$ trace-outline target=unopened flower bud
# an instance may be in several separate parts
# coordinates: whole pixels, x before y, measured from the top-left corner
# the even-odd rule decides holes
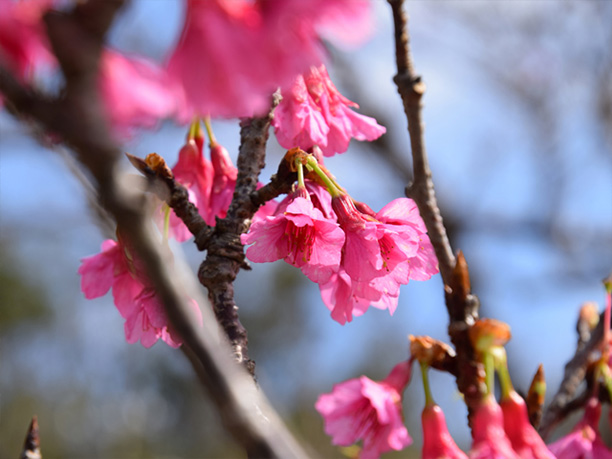
[[[443,362],[448,356],[454,355],[454,350],[445,343],[427,336],[417,336],[409,335],[411,355],[421,364],[425,364],[429,366],[435,366],[435,364]]]
[[[511,337],[511,334],[509,325],[498,320],[485,318],[476,321],[469,331],[469,337],[474,348],[481,353],[489,351],[492,347],[503,346],[508,342]]]

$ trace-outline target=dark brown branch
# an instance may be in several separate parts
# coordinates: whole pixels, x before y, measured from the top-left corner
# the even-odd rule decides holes
[[[539,430],[540,435],[545,439],[548,437],[554,427],[562,418],[567,406],[572,404],[577,390],[585,379],[587,372],[588,366],[592,361],[593,353],[599,349],[603,338],[603,313],[597,326],[593,331],[588,341],[583,345],[579,342],[579,346],[573,358],[566,364],[563,379],[558,389],[551,402],[545,410]]]
[[[147,273],[162,301],[171,324],[182,338],[191,362],[217,407],[226,428],[245,449],[250,457],[304,457],[303,453],[249,377],[230,359],[227,345],[219,329],[206,300],[202,299],[195,289],[188,289],[190,294],[202,307],[203,327],[198,327],[185,294],[187,277],[180,278],[170,271],[169,253],[163,250],[149,226],[143,213],[143,195],[124,188],[117,172],[117,162],[122,152],[113,142],[106,125],[98,96],[96,75],[105,32],[121,2],[102,0],[91,0],[77,5],[71,13],[50,13],[46,16],[49,38],[65,75],[65,97],[58,100],[46,100],[35,93],[20,86],[6,69],[0,67],[0,91],[13,109],[22,117],[28,117],[40,123],[44,129],[55,133],[74,150],[82,164],[88,169],[96,182],[100,200],[113,216],[146,268]]]
[[[37,417],[33,416],[30,424],[28,430],[24,443],[23,449],[20,455],[20,459],[41,459],[42,457],[40,449],[39,429],[38,426]]]
[[[233,283],[241,267],[246,266],[243,248],[239,236],[246,231],[257,208],[251,198],[257,187],[259,174],[265,163],[265,149],[274,110],[280,101],[280,94],[274,94],[271,110],[264,117],[245,119],[241,122],[241,143],[237,162],[238,174],[233,198],[225,218],[218,219],[207,249],[207,258],[200,266],[198,276],[202,284],[207,287],[217,320],[230,340],[236,360],[244,365],[254,377],[255,362],[249,358],[247,332],[239,320],[238,307],[235,302]]]
[[[201,216],[197,208],[193,203],[189,201],[189,195],[187,189],[177,181],[161,156],[153,154],[148,156],[147,161],[150,156],[156,156],[158,163],[155,168],[151,168],[145,160],[126,153],[127,157],[133,166],[147,178],[152,182],[152,190],[156,193],[158,197],[166,203],[184,223],[191,234],[195,237],[194,241],[199,251],[206,250],[211,237],[215,229],[208,225]]]
[[[424,128],[421,115],[422,109],[422,100],[425,90],[425,85],[415,73],[410,50],[406,16],[403,10],[403,0],[388,0],[393,12],[395,36],[397,75],[393,78],[403,102],[404,110],[407,117],[413,163],[414,179],[412,183],[406,190],[406,195],[415,201],[425,224],[437,257],[440,271],[445,288],[445,298],[450,320],[449,334],[457,353],[456,362],[458,388],[464,395],[470,415],[480,399],[483,388],[483,368],[476,360],[468,335],[469,328],[478,317],[478,298],[470,293],[469,274],[465,260],[462,256],[456,259],[451,248],[437,203],[431,171],[428,161],[424,140]]]

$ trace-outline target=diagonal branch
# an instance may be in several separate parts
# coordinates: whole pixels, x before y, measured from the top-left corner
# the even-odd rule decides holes
[[[22,87],[7,70],[0,66],[0,91],[16,113],[22,117],[29,117],[56,134],[73,149],[81,163],[87,168],[95,180],[101,201],[124,230],[126,236],[147,269],[147,273],[163,303],[169,320],[184,341],[184,349],[220,414],[225,427],[246,450],[250,457],[305,457],[303,453],[249,377],[230,358],[227,344],[219,329],[206,300],[202,299],[195,288],[189,289],[189,294],[202,306],[203,328],[197,327],[184,294],[186,287],[197,284],[186,276],[180,278],[170,271],[169,253],[158,244],[143,212],[143,196],[125,188],[117,171],[121,150],[114,144],[106,126],[97,90],[97,70],[105,33],[122,1],[93,0],[77,5],[71,13],[50,12],[46,16],[49,38],[65,75],[66,86],[64,99],[47,100],[35,92]],[[188,272],[186,268],[177,272]]]
[[[544,412],[541,424],[539,428],[539,432],[543,438],[547,438],[553,429],[568,413],[572,411],[582,398],[575,399],[575,394],[587,375],[588,366],[592,361],[591,356],[601,346],[603,335],[603,327],[604,321],[602,312],[599,322],[586,343],[579,342],[574,356],[565,366],[563,379],[551,402]],[[584,399],[581,407],[587,402]]]
[[[482,389],[482,367],[475,359],[474,352],[469,340],[468,330],[478,317],[479,303],[477,297],[471,293],[467,263],[461,254],[455,259],[437,203],[433,181],[425,146],[422,116],[422,99],[426,86],[415,72],[410,49],[406,15],[403,11],[404,0],[388,0],[392,10],[394,20],[397,75],[393,78],[403,102],[405,114],[407,118],[413,164],[414,180],[406,190],[406,195],[415,201],[425,224],[437,257],[440,271],[445,288],[445,299],[450,321],[449,326],[449,334],[457,352],[456,363],[458,388],[464,395],[470,416],[481,397]]]

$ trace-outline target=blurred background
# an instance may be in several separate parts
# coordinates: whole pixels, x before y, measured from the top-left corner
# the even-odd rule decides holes
[[[576,338],[574,328],[579,306],[585,301],[605,302],[601,281],[612,268],[612,52],[612,2],[477,2],[408,2],[413,59],[427,86],[425,102],[426,141],[438,197],[454,248],[463,250],[471,269],[473,289],[482,301],[482,315],[509,322],[514,336],[507,349],[515,388],[525,392],[539,363],[544,363],[550,397],[558,388],[564,364],[574,353]],[[86,302],[79,288],[79,259],[98,252],[103,238],[79,181],[59,153],[42,148],[4,111],[0,115],[0,458],[18,456],[32,414],[38,414],[44,458],[244,457],[221,428],[218,418],[181,353],[160,342],[149,350],[124,342],[123,321],[109,296]],[[383,379],[394,364],[408,357],[407,334],[425,334],[447,341],[447,320],[440,277],[404,286],[395,316],[373,309],[343,327],[331,320],[317,288],[296,269],[277,261],[239,274],[236,296],[262,389],[313,457],[342,457],[349,452],[333,447],[313,406],[319,394],[331,391],[333,384],[364,374],[375,380]],[[348,152],[325,162],[351,194],[376,210],[403,194],[410,168],[406,121],[392,78],[395,73],[392,17],[386,2],[376,1],[376,35],[358,50],[331,50],[330,74],[342,92],[387,128],[387,134],[374,144],[353,142]],[[183,13],[177,1],[131,1],[110,35],[111,45],[162,60],[178,37]],[[450,375],[431,373],[433,396],[445,411],[453,437],[465,451],[470,444],[465,408]],[[124,149],[140,157],[155,151],[174,164],[187,128],[165,122],[156,132],[141,132]],[[411,449],[388,457],[418,457],[421,443],[420,418],[423,402],[421,382],[415,377],[404,396],[405,421],[415,441]],[[235,159],[239,142],[237,121],[214,122],[215,134]],[[264,182],[273,174],[284,151],[271,139]],[[181,246],[195,271],[203,257],[189,241]],[[558,429],[554,438],[571,429],[578,413]]]

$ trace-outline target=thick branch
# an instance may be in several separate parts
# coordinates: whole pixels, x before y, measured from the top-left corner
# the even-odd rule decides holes
[[[406,190],[406,195],[415,201],[425,224],[437,257],[440,271],[445,287],[446,304],[450,319],[449,334],[457,352],[456,363],[458,388],[464,395],[470,414],[479,400],[482,389],[482,367],[475,359],[474,354],[468,335],[469,328],[478,317],[479,300],[471,294],[467,266],[462,256],[456,259],[451,248],[437,203],[431,171],[428,161],[424,140],[424,128],[421,115],[422,107],[422,98],[425,91],[425,85],[415,73],[410,50],[406,16],[403,11],[403,0],[388,0],[393,12],[395,31],[396,61],[398,72],[394,79],[403,102],[404,110],[407,117],[413,163],[414,181]]]
[[[252,381],[229,357],[226,343],[205,300],[194,290],[189,293],[202,306],[203,327],[197,327],[185,294],[185,286],[174,272],[170,272],[169,253],[163,251],[146,221],[142,211],[143,196],[126,190],[120,181],[116,170],[121,151],[112,141],[105,124],[97,93],[96,74],[104,34],[121,2],[102,0],[92,0],[76,7],[72,13],[48,13],[47,18],[49,37],[65,75],[66,85],[65,99],[48,101],[21,87],[5,69],[0,68],[0,90],[13,108],[21,116],[27,116],[37,121],[46,129],[54,132],[73,149],[95,179],[101,201],[114,217],[147,269],[147,273],[162,301],[171,324],[183,339],[185,348],[195,369],[217,407],[225,426],[251,457],[303,457],[304,455]],[[186,283],[196,285],[187,278],[183,277]]]
[[[251,198],[257,187],[259,174],[265,163],[265,149],[274,110],[280,101],[280,94],[274,94],[272,107],[268,114],[262,117],[246,119],[241,122],[241,143],[237,162],[238,174],[233,198],[225,219],[218,219],[214,232],[209,242],[207,258],[200,266],[198,275],[201,283],[207,288],[217,319],[230,341],[237,361],[244,364],[250,373],[254,375],[255,362],[248,357],[248,339],[246,330],[239,320],[238,307],[235,302],[233,283],[241,267],[246,266],[243,248],[239,236],[246,231],[257,208]]]

